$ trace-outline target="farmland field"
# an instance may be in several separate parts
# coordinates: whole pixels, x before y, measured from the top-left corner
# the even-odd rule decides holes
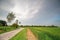
[[[60,40],[60,28],[56,28],[52,27],[51,28],[45,27],[33,27],[31,28],[30,28],[35,35],[38,39],[39,40]]]
[[[52,27],[31,27],[27,28],[26,26],[26,28],[16,35],[10,40],[28,40],[26,38],[27,36],[26,31],[27,33],[26,29],[30,29],[34,35],[35,35],[38,40],[60,40],[60,28]]]

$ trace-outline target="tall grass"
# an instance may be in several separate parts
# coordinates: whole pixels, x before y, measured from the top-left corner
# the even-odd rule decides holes
[[[0,34],[6,32],[16,29],[15,27],[5,26],[0,26]]]
[[[44,27],[40,27],[36,28],[38,27],[35,27],[31,28],[32,32],[37,36],[39,40],[60,40],[60,28],[50,28]]]

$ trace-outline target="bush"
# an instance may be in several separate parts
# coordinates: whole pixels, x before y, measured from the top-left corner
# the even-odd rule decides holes
[[[18,28],[18,24],[14,23],[13,22],[12,26]]]

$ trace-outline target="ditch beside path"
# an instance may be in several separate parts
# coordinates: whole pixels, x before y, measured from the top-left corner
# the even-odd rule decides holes
[[[27,32],[27,40],[37,40],[36,36],[32,33],[32,32],[28,27]]]
[[[8,32],[1,34],[0,35],[0,40],[8,40],[14,36],[19,32],[23,30],[25,28],[21,28]]]

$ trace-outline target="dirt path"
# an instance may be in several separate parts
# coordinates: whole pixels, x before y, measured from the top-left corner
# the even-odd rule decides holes
[[[27,40],[37,40],[37,39],[30,29],[28,27],[27,32]]]
[[[14,36],[19,32],[25,28],[20,28],[9,32],[8,32],[1,34],[0,35],[0,40],[8,40]]]

